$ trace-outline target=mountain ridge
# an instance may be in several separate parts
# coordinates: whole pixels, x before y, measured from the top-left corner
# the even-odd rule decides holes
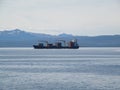
[[[58,35],[53,35],[41,33],[37,33],[27,32],[23,30],[17,29],[13,29],[15,30],[8,30],[0,31],[0,47],[32,47],[33,44],[37,44],[38,42],[38,41],[42,40],[46,40],[52,43],[56,41],[57,40],[62,39],[68,41],[72,40],[73,39],[77,39],[78,41],[79,46],[84,47],[120,47],[120,35],[107,35],[91,36],[78,36],[77,34],[77,36],[70,34],[63,33]]]

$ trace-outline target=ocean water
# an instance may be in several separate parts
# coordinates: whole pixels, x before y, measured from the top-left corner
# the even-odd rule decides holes
[[[120,48],[90,48],[70,49],[43,49],[23,48],[0,48],[0,90],[120,90]]]

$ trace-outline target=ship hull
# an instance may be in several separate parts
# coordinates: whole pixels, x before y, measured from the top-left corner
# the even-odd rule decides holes
[[[66,46],[58,47],[41,47],[37,45],[33,45],[34,49],[78,49],[79,47],[80,46],[70,47],[66,47],[68,46],[64,47]]]

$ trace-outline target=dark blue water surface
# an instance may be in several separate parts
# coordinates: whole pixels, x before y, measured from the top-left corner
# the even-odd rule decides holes
[[[120,48],[90,48],[70,49],[43,49],[23,48],[0,48],[0,90],[120,90]]]

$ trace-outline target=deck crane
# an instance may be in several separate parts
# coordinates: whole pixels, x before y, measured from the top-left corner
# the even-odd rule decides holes
[[[57,40],[63,42],[64,44],[65,47],[66,45],[66,41],[64,40]]]

